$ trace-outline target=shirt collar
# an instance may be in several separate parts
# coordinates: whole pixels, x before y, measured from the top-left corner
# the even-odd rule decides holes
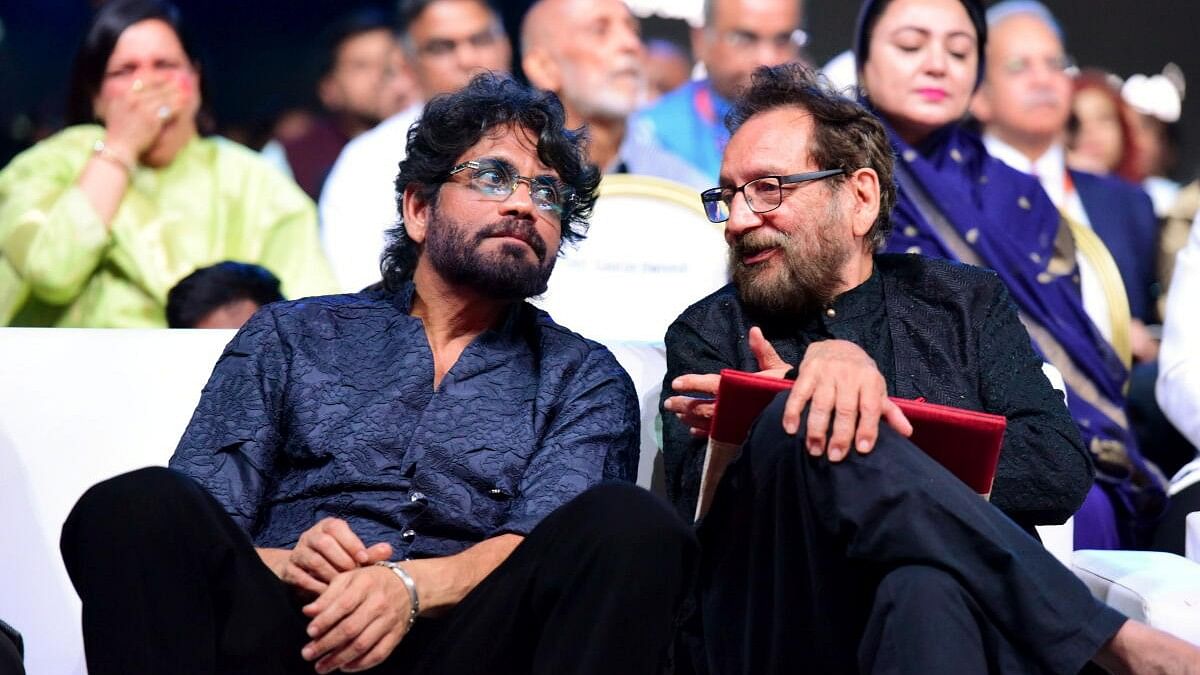
[[[876,266],[868,279],[858,286],[847,291],[838,296],[822,310],[824,323],[828,326],[838,322],[852,320],[868,314],[878,313],[882,310],[884,301],[882,282]]]
[[[490,342],[498,338],[504,340],[512,339],[518,334],[520,317],[523,309],[528,305],[524,302],[512,302],[499,321],[490,329],[481,334],[481,339],[485,342]],[[390,301],[403,314],[410,316],[415,295],[415,285],[410,279],[399,289],[393,293],[383,289],[378,292],[390,295]]]
[[[1053,203],[1061,208],[1066,198],[1066,175],[1065,152],[1061,143],[1052,144],[1037,160],[1031,160],[1015,148],[991,134],[986,134],[983,139],[989,154],[1018,171],[1035,176]]]

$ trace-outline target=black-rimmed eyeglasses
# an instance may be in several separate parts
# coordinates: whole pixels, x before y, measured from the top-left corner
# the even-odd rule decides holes
[[[732,201],[738,192],[742,193],[750,209],[757,213],[769,212],[779,207],[782,202],[784,185],[800,183],[822,179],[845,173],[844,169],[831,169],[781,176],[765,176],[748,182],[738,187],[717,187],[702,192],[700,196],[707,216],[711,222],[718,223],[727,221],[730,217]]]
[[[502,160],[495,158],[482,158],[478,160],[469,161],[458,164],[449,171],[448,177],[467,171],[467,185],[486,199],[497,201],[502,201],[510,197],[520,183],[527,184],[533,204],[539,210],[556,219],[560,219],[574,201],[574,192],[572,188],[553,176],[526,177],[519,175],[513,166]]]

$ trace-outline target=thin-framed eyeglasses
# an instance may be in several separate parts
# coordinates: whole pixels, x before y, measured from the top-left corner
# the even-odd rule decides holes
[[[574,201],[574,190],[557,178],[548,175],[533,177],[520,176],[511,164],[496,158],[483,158],[461,163],[451,169],[447,178],[466,172],[467,180],[466,185],[486,199],[494,201],[503,201],[509,198],[520,183],[525,183],[528,187],[533,204],[540,211],[555,219],[560,219]]]
[[[783,197],[783,186],[787,185],[819,180],[846,173],[840,168],[780,176],[776,175],[760,177],[737,187],[719,187],[706,190],[700,194],[706,214],[711,222],[720,223],[728,220],[731,213],[731,203],[738,192],[742,193],[750,209],[758,214],[768,212],[780,207]]]

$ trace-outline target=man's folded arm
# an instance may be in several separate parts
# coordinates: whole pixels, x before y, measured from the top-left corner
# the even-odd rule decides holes
[[[1006,289],[997,282],[979,334],[981,399],[987,411],[1005,416],[1008,420],[991,499],[992,503],[1024,526],[1062,523],[1080,507],[1093,482],[1093,466],[1061,393],[1053,388],[1042,371],[1042,360],[1036,353]]]
[[[548,424],[544,436],[521,477],[506,520],[492,535],[509,534],[526,535],[546,516],[581,493],[605,480],[635,481],[640,447],[640,416],[637,395],[632,382],[613,356],[604,348],[591,348],[560,394],[561,402]]]
[[[667,368],[659,404],[662,415],[663,449],[667,496],[679,513],[690,521],[698,498],[701,472],[708,440],[690,435],[689,427],[670,412],[663,412],[662,404],[667,398],[676,394],[672,387],[672,381],[679,376],[689,374],[714,374],[725,368],[740,368],[724,356],[689,323],[681,319],[672,323],[665,336]]]
[[[288,368],[273,312],[267,308],[260,311],[243,326],[224,350],[202,392],[200,401],[169,463],[169,467],[191,477],[211,494],[242,529],[251,533],[259,514],[266,482],[273,472],[280,446],[280,419],[288,376]]]

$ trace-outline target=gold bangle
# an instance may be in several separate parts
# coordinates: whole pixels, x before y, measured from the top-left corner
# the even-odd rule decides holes
[[[107,146],[103,139],[97,139],[93,145],[93,154],[102,159],[112,162],[121,168],[130,178],[136,170],[136,164],[123,158],[117,153]]]

